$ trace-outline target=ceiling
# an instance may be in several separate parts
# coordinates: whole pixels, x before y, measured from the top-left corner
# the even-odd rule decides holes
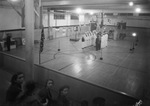
[[[122,12],[133,13],[135,12],[135,8],[140,7],[142,11],[140,12],[145,13],[150,13],[150,0],[41,0],[42,4],[43,5],[45,10],[48,8],[52,9],[65,10],[73,10],[78,7],[79,7],[86,10],[86,11],[90,11],[90,10],[98,12],[102,11],[106,12],[104,11],[111,12]],[[10,3],[9,5],[8,0],[0,0],[0,6],[10,6]],[[130,7],[128,4],[130,1],[134,2],[134,6]],[[17,6],[17,2],[16,3],[12,3]],[[19,6],[22,4],[18,3],[18,7]],[[37,0],[36,0],[34,1],[39,1]],[[20,0],[22,1],[24,0]]]
[[[40,0],[42,1],[42,5],[46,8],[64,9],[67,10],[74,9],[78,7],[80,7],[84,9],[100,11],[113,11],[126,12],[133,13],[136,7],[137,9],[137,7],[141,8],[142,12],[150,12],[150,0]],[[134,2],[134,6],[132,7],[131,7],[127,4],[131,1]]]

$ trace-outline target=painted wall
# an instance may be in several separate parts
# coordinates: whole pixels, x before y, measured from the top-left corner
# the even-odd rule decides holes
[[[137,27],[150,28],[150,17],[149,19],[147,18],[142,17],[138,17],[132,16],[134,17],[114,17],[116,18],[112,17],[114,18],[110,17],[105,17],[104,20],[104,24],[109,25],[117,25],[117,22],[121,22],[122,21],[128,23],[125,25],[132,27]]]
[[[21,27],[21,18],[17,12],[13,9],[9,8],[0,8],[0,30],[13,29],[20,29]]]
[[[70,14],[65,14],[65,19],[56,19],[55,21],[54,16],[54,14],[52,13],[50,13],[50,26],[60,26],[73,25],[79,25],[79,20],[71,20],[70,18]],[[44,27],[48,27],[48,15],[49,14],[45,13],[43,15],[43,23]]]
[[[89,24],[90,22],[91,16],[87,14],[85,14],[84,20],[84,24]]]
[[[0,30],[19,29],[21,28],[21,18],[14,9],[8,8],[0,8]],[[70,19],[70,15],[68,14],[65,15],[65,19],[57,20],[59,19],[55,20],[54,19],[54,14],[52,13],[50,13],[50,26],[57,26],[72,25],[77,25],[79,24],[79,20],[72,20]],[[47,14],[43,14],[43,23],[44,27],[48,27],[48,16]]]
[[[84,23],[85,19],[84,15],[79,15],[79,24],[82,24],[82,26],[85,22]]]
[[[15,10],[10,8],[0,8],[0,30],[13,29],[20,29],[21,27],[21,18]],[[122,21],[127,22],[127,26],[135,27],[139,27],[150,28],[150,19],[149,17],[145,18],[144,18],[137,16],[134,15],[133,17],[104,17],[104,24],[109,25],[116,25],[116,23]],[[86,14],[84,16],[82,15],[79,16],[79,20],[71,20],[70,18],[70,14],[65,14],[65,19],[57,20],[59,19],[55,20],[54,19],[54,14],[52,13],[50,13],[50,26],[56,26],[73,25],[79,25],[79,21],[80,19],[80,24],[87,24],[92,20],[96,20],[96,18],[94,17],[91,18],[91,16]],[[44,13],[43,16],[43,23],[46,28],[48,25],[48,18],[47,13]],[[108,23],[108,19],[110,20]],[[101,20],[100,18],[99,21]]]
[[[8,8],[0,8],[0,30],[20,29],[21,27],[21,18],[14,9]],[[117,22],[121,22],[122,20],[127,23],[127,26],[133,27],[137,27],[150,28],[150,20],[149,18],[145,18],[134,15],[135,16],[129,17],[104,17],[104,24],[107,25],[117,25]],[[97,20],[95,16],[92,17],[91,15],[87,14],[83,15],[79,15],[79,20],[71,20],[70,17],[71,16],[68,12],[68,14],[65,14],[65,19],[57,20],[54,19],[54,15],[51,11],[50,16],[50,26],[65,26],[70,25],[89,24],[91,20],[97,21],[95,20]],[[14,31],[9,33],[12,33],[12,37],[25,37],[25,31]],[[43,23],[44,27],[48,27],[48,15],[47,13],[43,13]],[[41,35],[41,30],[37,30],[39,29],[35,30],[35,40],[39,40]],[[56,31],[52,31],[53,34],[52,34],[55,39]],[[101,21],[101,18],[99,16],[98,23],[102,22]],[[45,33],[46,39],[47,37],[47,30],[46,28]],[[1,39],[3,34],[1,31],[0,35],[0,39]]]

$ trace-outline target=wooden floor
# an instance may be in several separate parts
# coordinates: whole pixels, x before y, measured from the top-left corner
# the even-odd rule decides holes
[[[142,98],[145,91],[147,89],[149,72],[149,65],[150,49],[149,38],[150,30],[146,29],[138,29],[132,28],[134,29],[128,29],[128,34],[132,33],[133,32],[137,32],[139,40],[138,44],[135,48],[134,52],[130,52],[129,48],[130,49],[133,38],[129,35],[123,40],[110,40],[108,41],[108,45],[106,48],[102,49],[102,54],[103,60],[100,60],[101,55],[101,51],[95,51],[95,47],[92,46],[84,49],[81,49],[81,44],[80,42],[76,42],[70,41],[68,37],[55,39],[56,40],[45,41],[43,54],[42,52],[41,57],[41,65],[47,68],[53,69],[62,73],[79,79],[96,85],[102,87],[110,89],[114,91],[134,97],[138,98]],[[13,55],[18,56],[22,58],[25,58],[25,48],[24,46],[11,50],[10,52],[6,52]],[[35,64],[39,64],[39,57],[38,53],[39,49],[39,44],[36,44],[34,49],[35,53],[35,57],[34,58]],[[60,51],[57,50],[60,49]]]

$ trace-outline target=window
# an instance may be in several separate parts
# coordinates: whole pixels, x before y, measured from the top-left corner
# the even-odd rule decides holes
[[[63,14],[57,14],[55,12],[54,16],[54,19],[65,19],[65,15]]]
[[[75,15],[71,15],[71,20],[79,20],[79,17]]]
[[[133,13],[118,13],[118,16],[133,16]]]
[[[133,16],[133,13],[128,13],[128,16]]]
[[[139,16],[146,16],[150,17],[150,13],[140,13]]]
[[[109,16],[113,16],[113,13],[106,13],[103,15]]]

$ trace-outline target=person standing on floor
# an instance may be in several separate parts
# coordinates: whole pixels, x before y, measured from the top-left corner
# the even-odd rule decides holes
[[[7,51],[10,51],[11,39],[11,35],[12,34],[8,33],[6,39],[6,41]]]
[[[23,92],[22,85],[24,81],[24,74],[22,73],[16,73],[18,74],[14,74],[11,79],[11,84],[8,89],[6,93],[6,103],[11,106],[13,106],[14,103],[14,106],[16,102]]]
[[[96,43],[96,51],[100,50],[101,48],[101,34],[99,33],[97,34]]]

